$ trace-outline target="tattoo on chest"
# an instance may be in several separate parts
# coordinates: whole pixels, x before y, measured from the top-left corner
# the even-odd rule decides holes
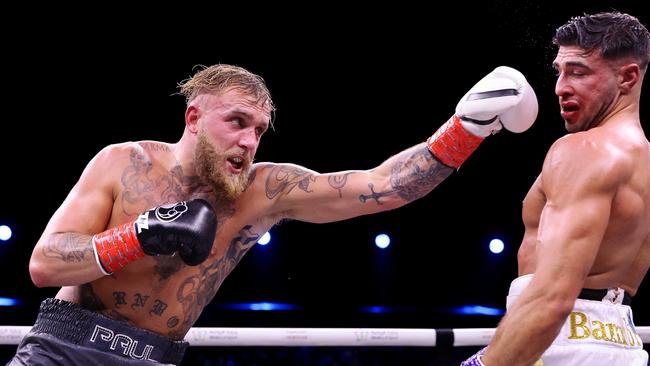
[[[272,199],[279,195],[285,195],[290,193],[293,189],[297,187],[301,190],[307,193],[313,192],[309,187],[310,184],[316,180],[313,174],[303,169],[292,166],[278,165],[273,167],[266,180],[266,195],[268,199]]]
[[[46,240],[45,244],[42,248],[42,252],[45,257],[59,259],[65,262],[80,262],[88,258],[94,258],[94,253],[92,247],[90,238],[86,235],[74,233],[64,233],[62,234],[50,235]]]
[[[425,146],[417,149],[410,149],[403,152],[399,155],[391,171],[391,184],[399,196],[403,199],[409,202],[424,196],[450,175],[453,171],[453,169],[442,164],[434,158]]]
[[[165,203],[177,202],[189,198],[190,194],[194,196],[208,196],[212,190],[207,186],[201,183],[199,177],[185,175],[181,166],[177,165],[165,172],[155,170],[152,161],[135,149],[130,152],[130,164],[124,170],[121,177],[122,189],[121,201],[123,212],[127,215],[135,215],[141,212],[143,206],[149,208]]]
[[[238,263],[244,255],[256,242],[260,236],[258,233],[252,232],[252,225],[246,225],[240,230],[239,235],[232,240],[224,256],[210,264],[206,265],[205,264],[199,265],[199,272],[186,278],[182,283],[177,292],[177,301],[182,305],[184,318],[180,320],[181,324],[180,329],[171,331],[168,336],[175,338],[182,337],[198,318],[204,308],[213,298],[224,280]]]
[[[160,278],[161,280],[165,280],[182,269],[183,267],[183,263],[178,256],[164,256],[155,256],[153,259],[155,260],[156,264],[154,271]]]

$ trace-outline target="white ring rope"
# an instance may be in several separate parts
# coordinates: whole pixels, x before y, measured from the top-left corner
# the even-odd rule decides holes
[[[255,327],[243,328],[193,327],[184,338],[193,346],[429,346],[437,346],[436,340],[442,335],[450,341],[453,334],[453,346],[482,346],[487,345],[495,332],[495,328],[435,329],[364,328],[269,328]],[[0,344],[18,344],[32,326],[0,326]],[[650,326],[638,326],[636,331],[644,343],[650,344]]]

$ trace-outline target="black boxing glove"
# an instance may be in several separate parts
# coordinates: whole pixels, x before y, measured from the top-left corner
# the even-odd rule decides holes
[[[129,222],[95,235],[92,240],[96,260],[103,273],[107,275],[125,267],[128,263],[141,258],[145,255],[171,255],[177,252],[183,261],[187,264],[193,266],[200,264],[209,256],[215,238],[217,227],[217,221],[215,212],[207,201],[200,199],[188,200],[169,205],[163,205],[144,212],[134,221]]]

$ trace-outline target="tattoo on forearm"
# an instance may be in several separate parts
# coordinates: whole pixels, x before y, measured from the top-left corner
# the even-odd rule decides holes
[[[342,199],[342,193],[341,189],[346,185],[348,175],[353,174],[350,172],[339,175],[333,175],[329,177],[328,178],[328,182],[330,186],[338,191],[340,199],[341,197]]]
[[[296,187],[305,192],[310,193],[309,185],[316,180],[313,174],[303,169],[291,166],[278,165],[273,168],[266,180],[266,194],[267,198],[272,199],[279,195],[284,195],[288,194]]]
[[[374,186],[372,183],[368,183],[371,193],[370,195],[363,195],[363,194],[359,196],[359,200],[363,203],[365,203],[369,200],[371,199],[375,200],[377,204],[381,205],[384,204],[378,200],[382,197],[387,196],[388,196],[396,192],[396,190],[391,190],[383,192],[375,192],[374,190]]]
[[[398,156],[392,168],[391,175],[391,184],[401,198],[409,202],[424,196],[432,190],[452,173],[454,169],[442,164],[436,160],[425,146],[420,147],[422,148],[406,150]]]
[[[88,258],[94,258],[94,254],[90,237],[86,235],[75,233],[62,233],[50,235],[46,240],[45,244],[42,248],[42,252],[45,257],[59,259],[65,262],[80,262]]]

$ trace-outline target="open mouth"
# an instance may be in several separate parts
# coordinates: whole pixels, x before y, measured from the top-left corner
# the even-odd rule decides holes
[[[578,103],[571,101],[567,102],[565,102],[561,103],[561,109],[560,113],[563,119],[568,122],[572,121],[576,118],[575,116],[579,109],[579,107]]]
[[[561,104],[561,108],[563,112],[574,112],[578,110],[579,108],[578,104],[575,102],[564,102],[562,103]]]
[[[233,157],[226,159],[235,170],[239,171],[241,170],[243,166],[245,161],[244,160],[242,157],[236,156],[238,157]]]

